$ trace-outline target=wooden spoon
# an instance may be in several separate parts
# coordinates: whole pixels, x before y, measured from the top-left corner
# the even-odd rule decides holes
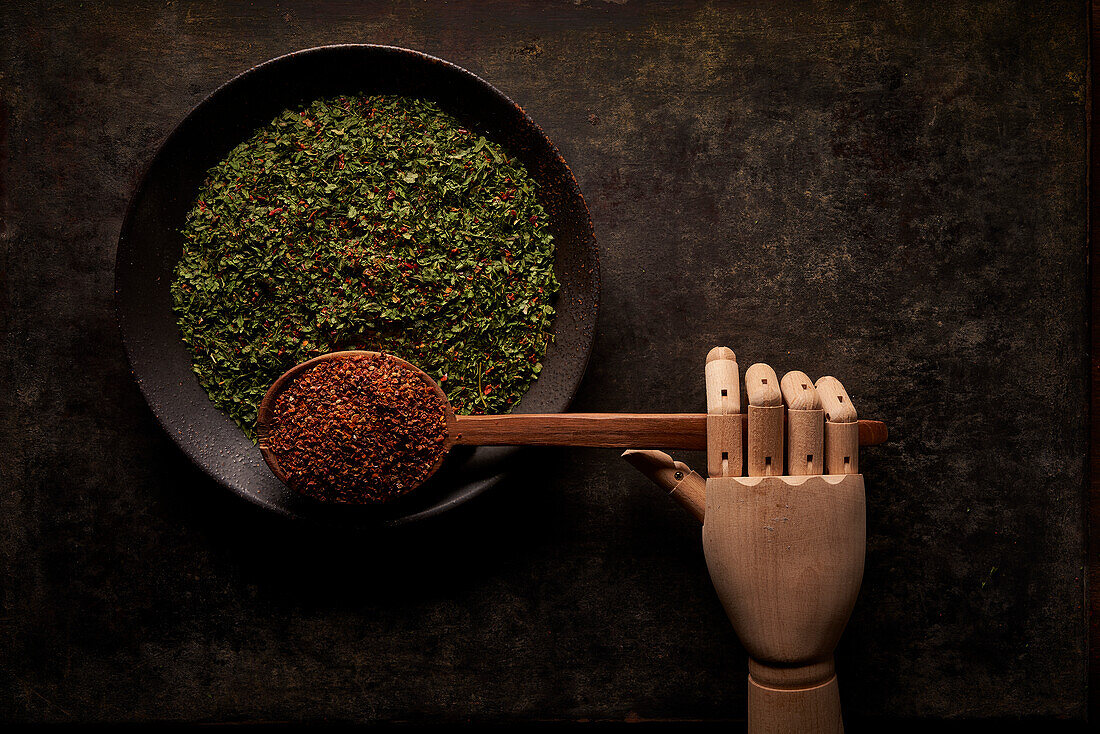
[[[704,450],[706,446],[706,414],[684,413],[670,414],[586,413],[481,415],[457,415],[439,385],[423,371],[406,361],[390,356],[416,373],[435,390],[445,408],[448,433],[443,456],[455,445],[481,446],[486,445],[573,446],[615,448],[659,448]],[[269,389],[259,407],[257,423],[260,450],[266,462],[280,480],[287,482],[287,477],[265,439],[273,427],[275,401],[280,393],[289,386],[296,376],[321,361],[359,356],[380,356],[376,351],[342,351],[327,354],[296,365],[279,377]],[[859,420],[859,441],[861,445],[873,445],[887,441],[888,433],[885,424],[879,421]],[[442,461],[442,457],[425,477],[425,481],[437,470]]]

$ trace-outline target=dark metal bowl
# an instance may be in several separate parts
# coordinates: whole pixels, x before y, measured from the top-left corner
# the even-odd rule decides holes
[[[495,448],[455,451],[432,480],[400,501],[375,508],[328,507],[294,494],[274,476],[246,435],[211,403],[191,370],[191,358],[179,335],[170,294],[173,270],[183,248],[180,229],[207,170],[256,129],[284,109],[324,96],[359,93],[413,96],[432,100],[470,128],[501,144],[518,157],[539,185],[539,199],[548,212],[556,246],[556,273],[561,283],[553,341],[546,354],[540,376],[515,409],[519,412],[560,412],[567,408],[582,379],[593,344],[599,293],[598,257],[590,216],[572,173],[554,145],[518,105],[478,76],[445,61],[407,49],[369,45],[339,45],[304,50],[268,61],[234,78],[203,101],[180,123],[158,151],[131,201],[120,235],[115,277],[117,315],[133,373],[157,420],[189,457],[217,482],[259,505],[288,515],[346,522],[395,525],[442,513],[496,484],[515,449]]]

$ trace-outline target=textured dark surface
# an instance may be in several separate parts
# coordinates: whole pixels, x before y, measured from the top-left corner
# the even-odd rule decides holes
[[[127,370],[111,307],[114,248],[126,201],[162,137],[210,90],[245,67],[296,48],[340,41],[407,45],[452,60],[491,81],[527,109],[569,160],[592,209],[605,281],[596,351],[577,410],[694,410],[703,406],[702,361],[710,345],[727,343],[741,360],[840,376],[864,415],[888,421],[894,441],[862,455],[869,500],[869,547],[863,591],[837,657],[849,717],[1083,716],[1086,666],[1084,602],[1085,372],[1085,4],[955,2],[931,9],[916,1],[850,6],[554,3],[267,6],[164,3],[111,11],[94,2],[0,7],[3,183],[0,252],[0,557],[0,718],[37,720],[512,719],[724,718],[743,713],[745,660],[706,578],[697,526],[609,451],[546,451],[527,454],[527,471],[437,523],[376,537],[354,537],[292,524],[247,506],[199,474],[156,426]]]

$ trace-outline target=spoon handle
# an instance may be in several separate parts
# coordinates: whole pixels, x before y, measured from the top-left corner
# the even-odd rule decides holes
[[[706,414],[561,413],[557,414],[457,415],[452,429],[453,443],[459,445],[518,445],[573,446],[616,448],[659,448],[704,450],[706,446]],[[861,445],[871,445],[884,442],[888,436],[884,422],[859,420],[859,440]]]

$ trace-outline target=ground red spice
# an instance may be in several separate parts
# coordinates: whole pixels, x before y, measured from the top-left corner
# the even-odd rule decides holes
[[[389,355],[361,356],[322,361],[300,374],[276,399],[267,446],[273,451],[293,490],[326,503],[368,504],[389,501],[413,489],[426,478],[442,454],[447,433],[445,407],[440,396],[418,374]]]

